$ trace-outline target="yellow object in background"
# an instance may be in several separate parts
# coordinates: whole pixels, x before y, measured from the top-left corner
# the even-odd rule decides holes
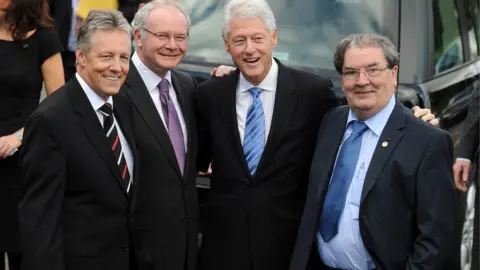
[[[79,0],[78,5],[76,11],[76,15],[82,19],[86,18],[88,14],[91,10],[98,9],[118,9],[118,0]],[[67,1],[69,0],[65,0],[63,1]]]

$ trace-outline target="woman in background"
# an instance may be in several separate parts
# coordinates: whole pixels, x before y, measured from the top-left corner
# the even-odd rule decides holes
[[[4,252],[8,253],[9,269],[14,270],[20,269],[21,257],[21,250],[17,232],[18,228],[17,215],[18,199],[22,181],[21,172],[18,165],[18,149],[21,148],[24,123],[38,105],[43,82],[48,95],[64,84],[63,66],[60,54],[62,47],[53,29],[53,22],[49,15],[47,0],[0,0],[0,221],[0,270],[5,269],[4,258]]]

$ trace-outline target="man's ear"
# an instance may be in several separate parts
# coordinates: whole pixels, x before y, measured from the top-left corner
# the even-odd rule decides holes
[[[137,47],[141,47],[142,45],[141,29],[135,28],[133,32],[134,42],[136,43]]]
[[[85,67],[86,52],[78,48],[77,48],[75,53],[77,61],[77,65],[83,68],[84,67]]]

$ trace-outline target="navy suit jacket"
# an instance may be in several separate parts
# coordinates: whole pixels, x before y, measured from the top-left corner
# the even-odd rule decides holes
[[[426,269],[439,269],[446,254],[453,227],[456,198],[452,167],[453,161],[453,145],[451,137],[447,132],[424,123],[419,120],[397,100],[396,105],[380,137],[366,175],[361,198],[359,223],[362,240],[377,268],[385,270]],[[319,258],[316,242],[318,222],[332,172],[337,152],[343,137],[349,110],[348,106],[343,106],[334,109],[326,115],[319,132],[314,156],[310,172],[309,191],[290,267],[291,270],[320,269],[324,267]],[[382,142],[389,142],[387,147],[382,146]]]

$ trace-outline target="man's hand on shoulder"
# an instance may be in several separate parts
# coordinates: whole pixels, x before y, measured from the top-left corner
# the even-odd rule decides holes
[[[432,114],[430,109],[423,109],[417,106],[414,106],[412,109],[413,112],[415,117],[420,119],[425,122],[427,122],[433,126],[439,127],[439,123],[438,119],[436,119],[434,114]]]
[[[224,65],[220,65],[212,70],[210,74],[210,75],[212,78],[217,77],[223,77],[228,75],[236,70],[236,68],[234,67]]]

